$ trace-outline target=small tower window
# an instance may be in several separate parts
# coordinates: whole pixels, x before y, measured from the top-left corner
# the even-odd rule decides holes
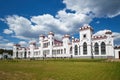
[[[85,35],[84,33],[83,38],[86,38],[86,34]]]

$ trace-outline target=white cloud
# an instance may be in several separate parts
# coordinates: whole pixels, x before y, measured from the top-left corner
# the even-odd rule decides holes
[[[120,1],[118,0],[102,0],[98,1],[94,0],[63,0],[63,2],[66,6],[67,7],[62,10],[58,11],[58,12],[55,17],[49,14],[40,15],[36,16],[33,16],[29,19],[26,18],[21,16],[16,15],[10,16],[8,16],[5,20],[9,27],[9,29],[5,29],[4,32],[4,33],[8,34],[15,33],[11,36],[14,37],[22,39],[26,39],[28,40],[38,38],[41,33],[43,34],[47,34],[50,30],[51,31],[55,32],[55,34],[59,34],[62,35],[67,33],[71,33],[75,31],[77,29],[82,25],[86,23],[87,24],[89,24],[95,16],[96,17],[113,17],[119,15],[120,11]],[[66,12],[67,9],[74,11],[76,11],[72,13],[73,12]]]
[[[100,1],[96,0],[63,0],[63,4],[64,2],[66,4],[66,8],[69,9],[70,9],[77,12],[77,13],[90,14],[94,15],[94,17],[114,17],[120,14],[120,0],[98,0]]]
[[[59,34],[55,34],[55,39],[62,40],[62,38],[64,35]]]
[[[116,40],[120,40],[120,33],[117,32],[113,32],[114,39]]]
[[[94,0],[63,0],[63,3],[66,4],[66,8],[62,10],[58,11],[55,17],[49,14],[40,15],[36,16],[33,16],[29,19],[26,18],[18,15],[12,15],[5,18],[5,20],[1,19],[0,20],[5,21],[8,25],[9,28],[4,30],[4,33],[8,34],[12,34],[12,37],[14,37],[25,40],[38,39],[39,35],[42,34],[46,34],[51,31],[52,31],[56,34],[54,35],[59,38],[63,36],[62,35],[75,32],[78,28],[84,24],[89,24],[95,16],[96,17],[112,17],[116,16],[120,14],[120,1],[118,0],[102,0],[98,1]],[[103,33],[103,31],[105,32],[105,30],[95,33],[98,34],[96,35]],[[76,12],[67,12],[68,9]],[[27,44],[23,41],[22,41],[18,43]],[[99,23],[98,21],[97,23]]]
[[[60,10],[59,12],[58,10],[58,15],[55,16],[58,17],[61,23],[61,29],[65,30],[69,32],[69,31],[72,32],[72,31],[77,29],[78,28],[82,25],[86,23],[87,24],[88,23],[89,25],[89,21],[90,23],[92,19],[90,19],[92,18],[84,14],[78,13],[80,14],[76,13],[68,13],[64,10]]]
[[[2,33],[8,34],[12,34],[14,32],[8,29],[4,29],[4,32]]]
[[[0,36],[0,44],[4,43],[9,42],[9,40],[4,38],[3,36]]]
[[[14,32],[16,36],[23,36],[21,35],[27,36],[25,35],[29,36],[28,35],[30,36],[30,33],[29,33],[31,30],[31,22],[26,18],[20,16],[14,15],[12,16],[8,16],[6,19],[6,21],[9,27],[9,31],[10,30]]]
[[[11,42],[7,43],[2,43],[0,44],[0,48],[5,49],[12,49],[13,45],[13,43]]]
[[[21,41],[18,43],[22,46],[27,46],[29,44],[25,41]]]
[[[56,17],[51,16],[53,15],[47,14],[35,16],[32,16],[30,20],[24,17],[16,15],[10,16],[7,17],[6,20],[7,25],[8,23],[9,29],[5,29],[4,32],[4,33],[9,34],[13,32],[14,32],[14,35],[11,36],[14,37],[22,39],[26,39],[28,40],[38,38],[40,34],[46,34],[51,31],[52,31],[56,34],[58,35],[59,33],[59,35],[63,34],[70,33],[79,28],[82,24],[87,23],[88,23],[92,20],[89,16],[82,14],[72,13],[68,13],[64,10],[60,10],[56,16]]]
[[[12,49],[13,43],[14,42],[11,42],[7,39],[6,39],[2,36],[0,36],[0,49]]]
[[[114,39],[114,41],[115,45],[119,45],[120,43],[120,33],[116,32],[113,33]]]
[[[105,30],[101,30],[95,33],[94,36],[99,35],[105,35],[106,32],[109,31],[111,32],[111,30],[103,29]]]

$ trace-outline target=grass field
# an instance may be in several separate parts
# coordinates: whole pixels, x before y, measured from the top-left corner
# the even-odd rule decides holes
[[[1,60],[0,63],[0,80],[120,80],[120,62],[105,62],[104,60],[100,60],[78,59],[69,59],[71,60],[66,59],[62,60],[63,59],[58,59],[56,60]]]

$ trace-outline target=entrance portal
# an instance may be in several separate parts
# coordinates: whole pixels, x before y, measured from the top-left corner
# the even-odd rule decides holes
[[[6,55],[4,55],[4,59],[7,59],[9,57]]]

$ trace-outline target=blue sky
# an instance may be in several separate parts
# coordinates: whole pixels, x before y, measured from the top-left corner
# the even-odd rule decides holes
[[[49,0],[1,0],[0,3],[0,48],[2,48],[11,49],[13,44],[18,43],[24,46],[26,46],[31,40],[34,41],[38,41],[38,38],[40,34],[45,34],[46,36],[49,31],[53,31],[56,35],[55,37],[58,38],[62,37],[65,34],[69,34],[75,36],[73,37],[78,37],[78,28],[79,28],[84,24],[88,24],[94,28],[94,33],[100,34],[102,35],[105,31],[107,29],[112,31],[113,33],[114,38],[115,42],[115,45],[119,45],[120,43],[120,0],[102,0],[98,1],[94,0]]]

